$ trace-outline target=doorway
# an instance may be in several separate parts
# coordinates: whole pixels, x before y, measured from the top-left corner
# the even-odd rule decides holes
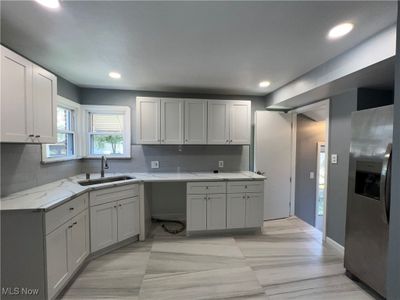
[[[323,230],[323,223],[325,211],[326,183],[326,159],[325,142],[318,142],[317,147],[317,163],[316,186],[316,192],[315,227],[322,232]]]

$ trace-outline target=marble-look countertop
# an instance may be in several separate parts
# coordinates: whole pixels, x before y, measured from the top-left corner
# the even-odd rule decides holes
[[[12,194],[2,198],[0,203],[2,211],[11,210],[49,210],[79,195],[92,190],[133,183],[148,182],[179,182],[202,181],[217,181],[240,180],[265,180],[265,177],[249,171],[242,172],[222,173],[192,172],[176,173],[106,173],[105,177],[111,177],[124,175],[135,178],[129,180],[97,184],[88,186],[82,186],[77,182],[85,180],[85,174],[82,174],[50,183]],[[100,174],[91,174],[91,179],[95,179],[100,178]]]

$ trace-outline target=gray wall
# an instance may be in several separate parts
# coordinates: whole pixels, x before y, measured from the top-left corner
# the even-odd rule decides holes
[[[296,153],[296,159],[295,204],[295,215],[315,227],[316,194],[317,156],[318,149],[317,142],[325,142],[325,122],[317,122],[301,114],[297,118],[297,130]],[[315,178],[310,180],[310,172],[314,172]]]
[[[326,232],[327,236],[344,246],[346,215],[348,178],[349,164],[349,153],[351,138],[351,113],[357,110],[357,90],[355,89],[337,96],[331,97],[330,105],[329,144],[329,154],[338,154],[338,164],[329,164],[328,171],[328,188],[327,192],[328,196],[327,209],[327,225]]]
[[[392,190],[391,213],[390,221],[389,244],[389,251],[387,281],[387,299],[391,300],[400,299],[400,255],[399,257],[400,249],[400,186],[398,183],[400,182],[400,59],[397,54],[396,61],[395,84],[395,101],[394,130],[393,153],[392,182],[397,184],[392,184]],[[397,36],[397,53],[400,53],[400,33]],[[398,32],[400,32],[400,21],[398,17],[398,25],[397,23]]]
[[[3,196],[16,192],[54,181],[62,178],[75,175],[81,173],[81,163],[77,161],[60,162],[48,164],[41,164],[41,145],[33,144],[8,144],[0,143],[0,150],[1,172],[1,196]],[[58,94],[79,103],[79,88],[71,83],[58,76]]]

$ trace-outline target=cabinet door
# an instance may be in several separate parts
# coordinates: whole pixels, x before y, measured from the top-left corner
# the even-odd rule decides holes
[[[32,96],[32,63],[2,46],[1,47],[1,133],[1,142],[33,142],[33,137]]]
[[[70,235],[68,251],[69,265],[69,269],[71,273],[79,267],[84,260],[89,254],[89,218],[88,211],[87,209],[72,219],[69,223],[72,223],[70,229]]]
[[[139,198],[138,196],[128,199],[118,201],[118,241],[121,241],[133,236],[139,234]]]
[[[90,211],[91,219],[90,217],[91,237],[91,252],[94,252],[108,246],[113,244],[118,241],[117,216],[117,203],[115,202],[108,203],[91,207]]]
[[[136,103],[136,112],[137,126],[136,133],[137,143],[142,144],[159,144],[161,140],[160,127],[160,99],[156,98],[138,97]]]
[[[230,106],[228,101],[218,100],[209,100],[208,103],[208,144],[229,144],[229,110]]]
[[[35,142],[44,143],[57,143],[56,124],[56,108],[57,104],[56,100],[57,94],[57,80],[56,76],[45,70],[35,65],[33,67],[33,111]]]
[[[184,144],[207,144],[207,100],[185,100],[185,117],[184,115],[185,122],[185,127],[184,134],[185,132],[185,137]]]
[[[183,100],[173,99],[161,99],[161,144],[183,144],[184,122],[184,104]]]
[[[207,228],[206,224],[207,220],[207,195],[187,195],[187,231],[206,230]]]
[[[262,193],[249,193],[247,194],[246,195],[246,227],[261,227],[263,224],[264,198]]]
[[[207,198],[207,230],[220,229],[226,229],[226,194],[210,194]]]
[[[47,271],[48,299],[51,299],[55,295],[68,279],[70,275],[69,269],[68,258],[68,251],[69,229],[70,223],[67,222],[48,235],[47,234],[46,241]]]
[[[245,228],[246,220],[246,195],[244,194],[228,194],[227,197],[227,228]]]
[[[230,109],[230,144],[250,144],[251,119],[251,101],[236,101],[231,104]]]

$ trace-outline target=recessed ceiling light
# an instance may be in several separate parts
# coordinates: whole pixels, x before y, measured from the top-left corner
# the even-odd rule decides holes
[[[109,77],[110,77],[114,79],[119,79],[121,78],[121,74],[117,72],[111,72],[109,73]]]
[[[329,39],[336,39],[344,36],[350,32],[351,32],[354,26],[352,23],[343,23],[334,27],[329,31],[328,36]]]
[[[271,83],[268,81],[262,81],[259,83],[259,87],[264,88],[270,86]]]
[[[59,8],[60,6],[59,0],[34,0],[38,3],[48,8],[55,9]]]

